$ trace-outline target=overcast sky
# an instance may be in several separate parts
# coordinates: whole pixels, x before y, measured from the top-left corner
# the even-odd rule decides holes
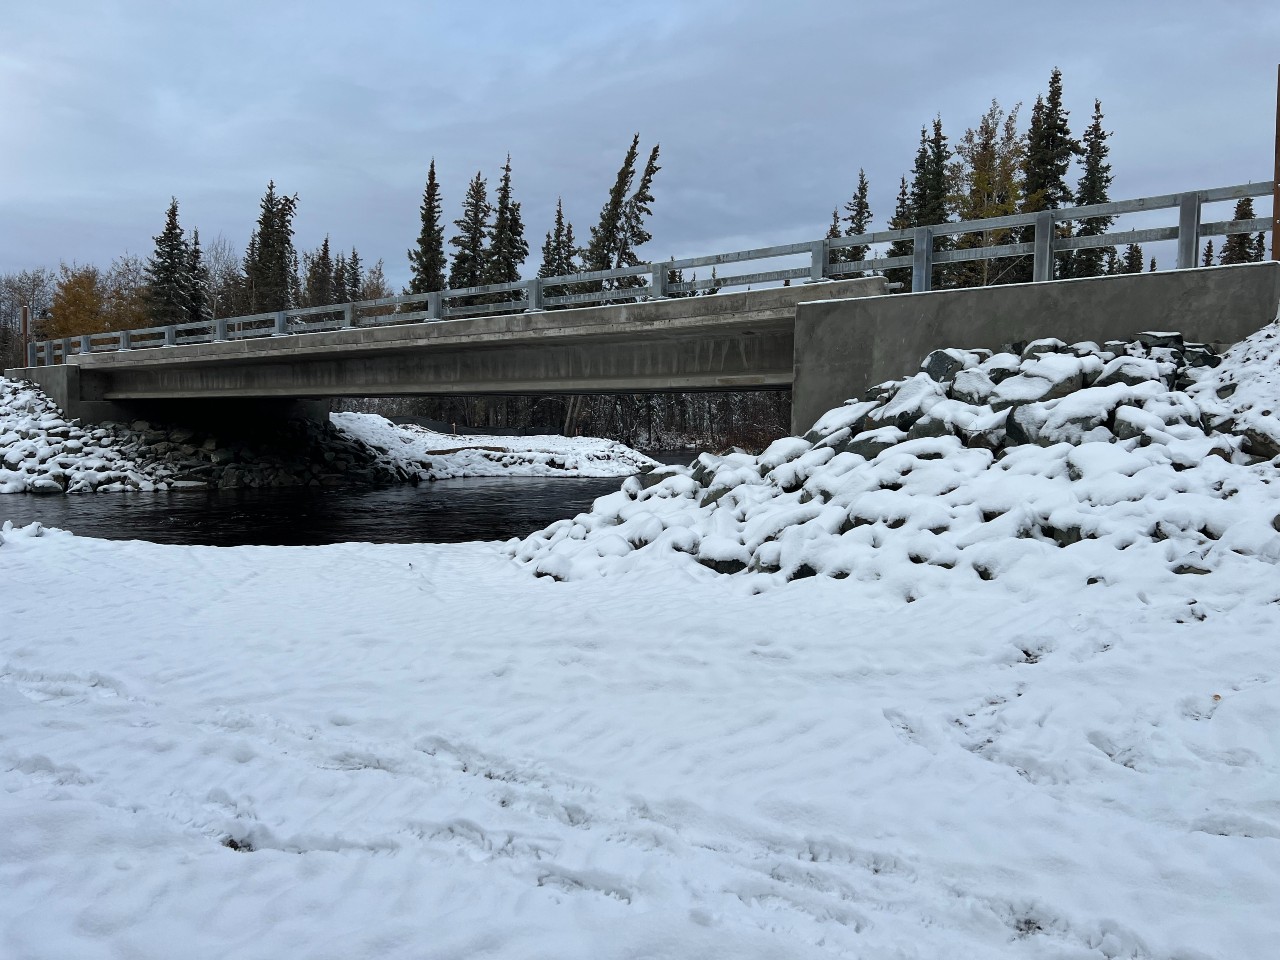
[[[1097,96],[1113,137],[1114,199],[1271,178],[1273,168],[1280,5],[1276,0],[993,2],[751,0],[480,2],[218,0],[201,4],[137,0],[50,0],[7,5],[0,51],[0,272],[67,261],[105,265],[121,252],[149,255],[171,194],[179,199],[183,227],[198,227],[205,243],[220,233],[243,249],[268,179],[300,198],[296,244],[309,250],[328,233],[336,247],[357,247],[366,261],[384,258],[391,283],[403,285],[428,162],[435,157],[451,221],[470,177],[479,169],[494,183],[508,151],[535,267],[558,194],[584,241],[634,132],[662,146],[649,257],[682,256],[819,237],[865,167],[878,227],[890,215],[898,179],[910,166],[921,125],[939,113],[953,142],[996,97],[1006,107],[1022,100],[1024,121],[1055,65],[1061,68],[1074,133],[1082,131]]]

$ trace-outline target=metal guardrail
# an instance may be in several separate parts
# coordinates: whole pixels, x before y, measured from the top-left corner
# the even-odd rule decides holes
[[[491,314],[539,311],[552,307],[664,298],[715,289],[796,280],[816,282],[876,271],[910,268],[912,293],[929,291],[933,265],[1032,255],[1032,281],[1052,280],[1054,255],[1068,251],[1167,240],[1177,240],[1177,269],[1196,268],[1202,238],[1271,230],[1273,218],[1201,222],[1203,204],[1273,195],[1272,181],[1084,206],[877,232],[635,265],[630,267],[321,306],[149,328],[105,332],[28,344],[28,366],[55,364],[77,354],[226,341],[402,323],[440,321]],[[1059,223],[1177,208],[1178,224],[1086,236],[1057,237]],[[668,281],[672,271],[807,255],[810,265],[674,283]],[[934,251],[934,238],[1007,231],[1032,227],[1033,240]],[[872,257],[854,262],[832,262],[832,254],[841,249],[907,241],[914,252],[901,256]],[[645,282],[619,288],[617,281],[636,282],[643,277]]]

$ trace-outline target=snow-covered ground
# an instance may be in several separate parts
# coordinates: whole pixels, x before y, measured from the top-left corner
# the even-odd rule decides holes
[[[624,477],[656,463],[622,444],[598,438],[528,437],[457,437],[412,426],[398,426],[374,414],[336,413],[329,424],[296,421],[252,442],[202,433],[183,426],[160,427],[140,420],[129,424],[82,425],[71,420],[34,384],[0,378],[0,493],[46,494],[164,490],[194,487],[324,486],[433,480],[460,477]]]
[[[1213,367],[1190,368],[1157,343],[1111,351],[1040,343],[1021,358],[955,352],[932,358],[929,377],[896,382],[755,459],[740,455],[655,472],[542,535],[508,544],[221,549],[96,541],[30,527],[0,536],[0,957],[667,958],[811,957],[1222,960],[1274,957],[1280,926],[1280,467],[1264,457],[1276,395],[1257,385],[1280,370],[1280,337],[1272,327]]]

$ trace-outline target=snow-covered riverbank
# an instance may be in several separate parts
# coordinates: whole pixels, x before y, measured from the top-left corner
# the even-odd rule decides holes
[[[1273,326],[1223,359],[1153,340],[1119,349],[1040,343],[1016,358],[954,351],[933,357],[926,376],[892,384],[756,458],[738,455],[655,471],[541,535],[508,544],[217,549],[99,541],[31,528],[0,532],[0,954],[7,957],[676,958],[808,957],[1225,960],[1271,956],[1280,922],[1280,465],[1267,455],[1280,386],[1280,337]]]
[[[328,425],[296,420],[267,433],[232,440],[183,427],[163,427],[140,421],[129,424],[80,425],[66,420],[59,409],[34,385],[0,378],[0,494],[28,492],[46,494],[216,487],[222,488],[349,485],[354,484],[413,482],[460,477],[536,476],[623,477],[654,465],[654,461],[621,444],[596,438],[530,437],[457,437],[412,426],[399,426],[372,414],[336,413]]]

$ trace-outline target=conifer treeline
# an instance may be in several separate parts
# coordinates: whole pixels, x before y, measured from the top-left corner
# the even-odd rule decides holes
[[[920,139],[910,174],[901,178],[895,207],[887,226],[895,230],[1109,202],[1113,176],[1101,102],[1095,98],[1091,121],[1079,139],[1073,136],[1063,98],[1062,72],[1054,67],[1046,93],[1036,96],[1027,130],[1019,130],[1020,103],[1006,112],[995,99],[976,127],[968,128],[952,148],[939,115],[920,130]],[[935,265],[931,287],[944,289],[1030,281],[1032,257],[1026,256]],[[1061,278],[1142,272],[1147,262],[1139,245],[1131,244],[1121,253],[1111,246],[1056,253],[1053,276]],[[834,209],[827,237],[833,239],[868,233],[870,220],[865,172],[859,171],[858,185],[842,216]],[[934,252],[1028,242],[1035,235],[1031,227],[934,237]],[[1241,234],[1229,237],[1217,262],[1228,264],[1264,259],[1264,236]],[[1114,224],[1113,216],[1057,224],[1059,238],[1101,236]],[[861,261],[868,256],[865,246],[834,250],[833,263]],[[885,257],[911,256],[913,243],[908,239],[889,244]],[[1246,198],[1237,203],[1234,220],[1253,218],[1252,200]],[[884,271],[889,280],[910,284],[909,266]],[[1213,265],[1215,254],[1210,241],[1203,252],[1202,265]],[[1073,165],[1079,169],[1074,186],[1069,181]],[[1157,269],[1152,257],[1148,269]]]

